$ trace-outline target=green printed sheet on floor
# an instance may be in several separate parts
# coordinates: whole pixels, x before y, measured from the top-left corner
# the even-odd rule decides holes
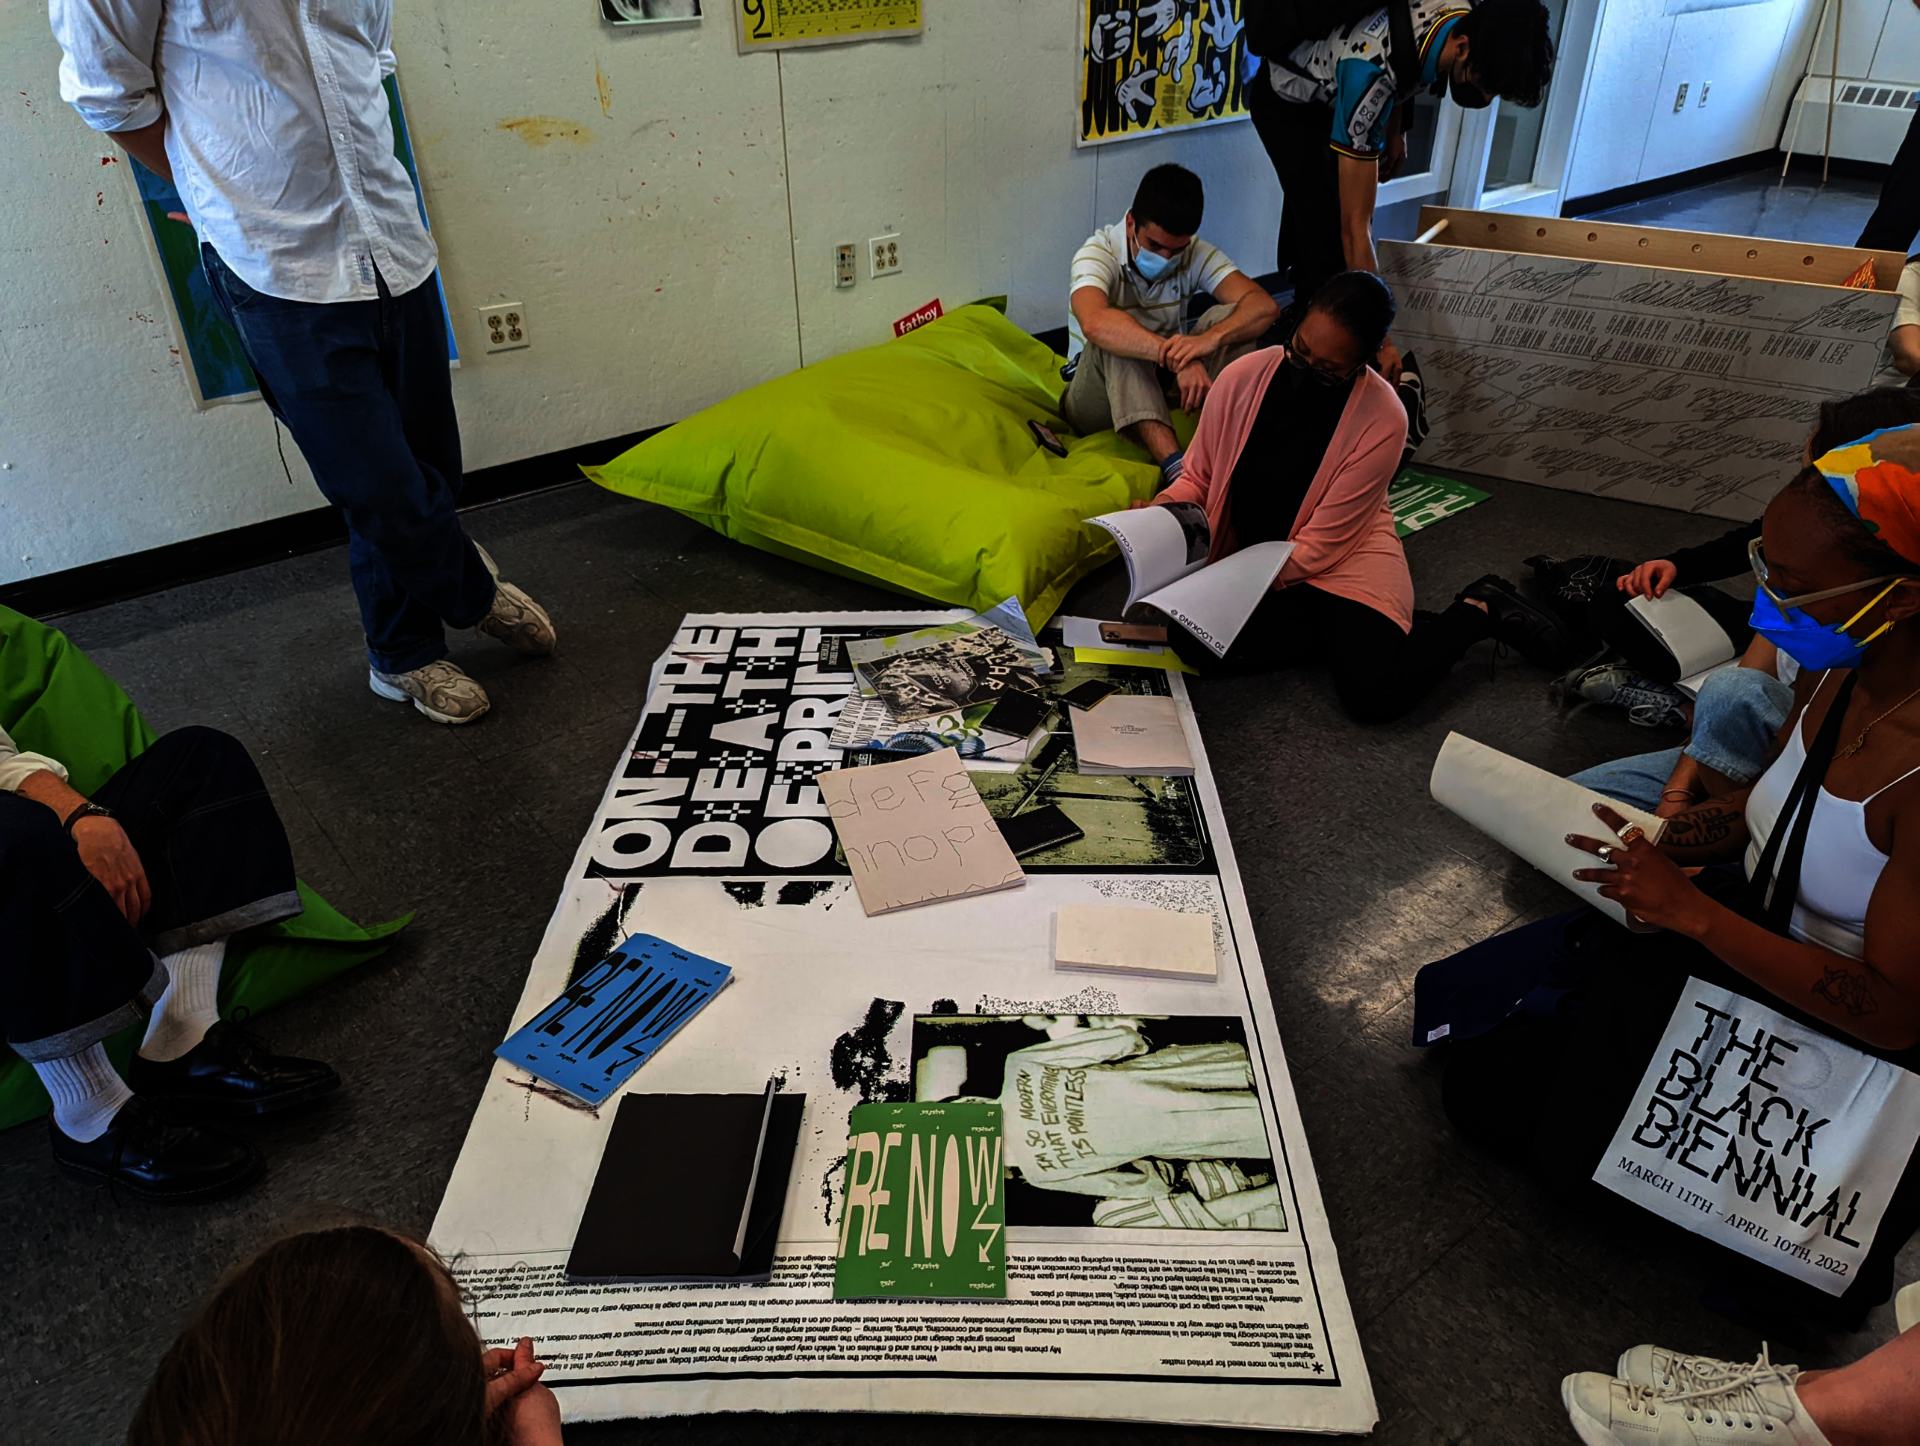
[[[1454,479],[1403,468],[1388,492],[1388,503],[1393,515],[1396,534],[1402,538],[1487,500],[1490,493]]]

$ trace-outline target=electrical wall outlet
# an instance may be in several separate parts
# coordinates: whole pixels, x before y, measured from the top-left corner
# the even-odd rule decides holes
[[[478,309],[486,335],[485,353],[494,353],[530,347],[525,308],[519,302],[504,302]]]
[[[858,249],[855,243],[838,243],[835,249],[835,289],[852,288],[855,284]]]
[[[868,245],[870,268],[870,279],[896,275],[902,271],[901,238],[897,232],[870,238]]]
[[[1698,108],[1705,108],[1713,82],[1709,81],[1701,84],[1697,102]]]
[[[1684,108],[1689,90],[1689,83],[1682,82],[1678,85],[1672,111],[1677,114]]]

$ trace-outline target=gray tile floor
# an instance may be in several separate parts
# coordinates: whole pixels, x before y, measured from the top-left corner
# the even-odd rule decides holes
[[[1743,174],[1651,199],[1586,214],[1588,219],[1818,244],[1852,246],[1879,198],[1881,181],[1849,176],[1833,176],[1822,186],[1817,175],[1796,167],[1787,180],[1780,181],[1777,164],[1772,169]]]
[[[189,1212],[122,1206],[53,1172],[40,1125],[0,1134],[0,1271],[10,1346],[0,1353],[0,1441],[44,1446],[116,1440],[152,1367],[196,1298],[279,1219],[308,1202],[339,1202],[417,1231],[429,1224],[572,850],[639,711],[647,668],[685,611],[901,607],[894,596],[744,549],[670,513],[579,485],[472,513],[471,530],[555,615],[565,650],[554,660],[525,660],[469,637],[455,651],[494,694],[495,713],[471,729],[441,729],[368,693],[342,551],[334,550],[74,616],[62,625],[165,729],[197,721],[235,732],[257,756],[291,830],[303,876],[354,918],[419,913],[390,955],[267,1017],[278,1046],[335,1061],[350,1087],[329,1109],[253,1131],[273,1161],[266,1183],[242,1200]],[[1562,902],[1555,886],[1509,859],[1426,797],[1429,760],[1453,727],[1560,771],[1669,741],[1610,717],[1561,713],[1544,697],[1544,674],[1482,645],[1410,719],[1368,730],[1344,721],[1323,678],[1306,673],[1194,684],[1193,695],[1220,786],[1322,1188],[1380,1402],[1383,1443],[1570,1442],[1556,1387],[1564,1372],[1601,1367],[1642,1338],[1738,1356],[1760,1342],[1696,1305],[1697,1275],[1674,1251],[1555,1214],[1514,1172],[1455,1143],[1439,1114],[1436,1073],[1408,1044],[1411,976],[1421,963]],[[1717,533],[1716,522],[1599,498],[1495,481],[1492,500],[1409,541],[1419,598],[1433,606],[1488,569],[1517,576],[1536,550],[1652,555]],[[1200,1440],[1217,1432],[928,1418],[911,1427],[930,1446],[993,1438],[1012,1443]],[[760,1438],[764,1422],[717,1417],[575,1429],[572,1442],[708,1445]],[[781,1428],[796,1443],[839,1443],[876,1429],[861,1419],[815,1416]],[[1843,1361],[1892,1333],[1890,1308],[1857,1338],[1811,1343],[1796,1354],[1807,1363]],[[1125,595],[1116,565],[1084,583],[1067,609],[1109,616]]]

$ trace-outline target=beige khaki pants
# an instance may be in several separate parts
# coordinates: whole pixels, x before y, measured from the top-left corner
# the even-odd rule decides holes
[[[1171,376],[1151,361],[1114,355],[1089,341],[1081,352],[1078,365],[1062,403],[1062,414],[1076,433],[1082,436],[1109,430],[1120,431],[1149,419],[1171,425],[1171,409],[1179,404],[1179,392]],[[1202,361],[1210,377],[1216,377],[1226,365],[1257,348],[1257,341],[1244,341],[1226,347]],[[1221,303],[1208,310],[1196,321],[1193,334],[1200,334],[1223,322],[1235,308]]]

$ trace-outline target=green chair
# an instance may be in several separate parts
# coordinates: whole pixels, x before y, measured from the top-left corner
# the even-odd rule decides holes
[[[20,748],[57,758],[68,768],[74,788],[92,794],[120,767],[143,751],[157,737],[127,695],[60,632],[0,606],[0,723]],[[222,973],[219,1003],[223,1017],[240,1008],[256,1014],[381,954],[412,914],[366,929],[348,920],[301,883],[304,914],[247,934],[231,944]],[[30,1067],[0,1044],[0,1129],[46,1114],[51,1102]],[[141,1032],[136,1026],[107,1040],[108,1056],[123,1073]]]

